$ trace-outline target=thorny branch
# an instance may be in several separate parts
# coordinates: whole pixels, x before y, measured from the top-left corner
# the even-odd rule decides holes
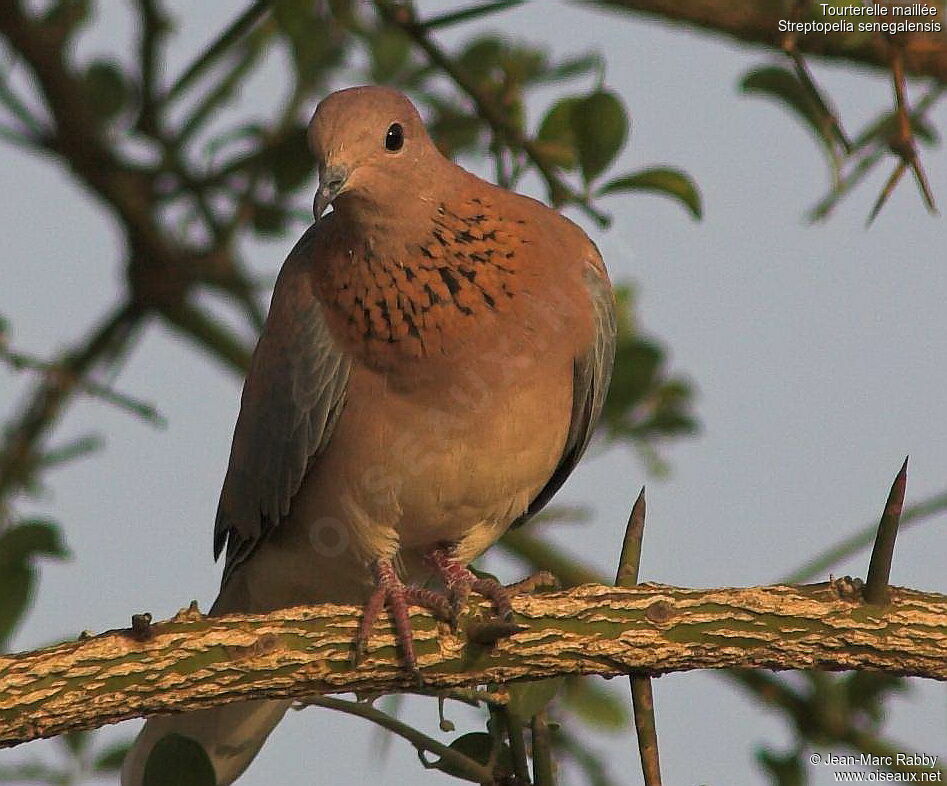
[[[698,29],[703,32],[727,36],[742,43],[778,50],[781,46],[780,20],[789,18],[794,0],[775,0],[764,2],[757,0],[584,0],[587,5],[607,6],[637,15]],[[798,50],[805,54],[888,69],[890,63],[888,47],[882,37],[854,33],[830,32],[801,36],[798,41]],[[911,75],[932,77],[941,82],[947,82],[947,35],[935,32],[914,34],[905,53],[905,71]],[[934,0],[931,4],[938,8],[937,19],[944,20],[944,0]]]
[[[657,674],[694,669],[750,668],[839,670],[858,669],[947,680],[947,596],[892,587],[890,607],[865,606],[847,581],[827,584],[696,590],[649,584],[628,589],[589,584],[569,591],[517,598],[514,604],[519,631],[490,650],[472,644],[421,612],[411,615],[421,669],[428,688],[447,689],[575,674],[623,675],[634,671]],[[188,613],[150,627],[148,637],[122,630],[33,652],[0,657],[0,747],[149,714],[191,710],[244,699],[303,697],[317,693],[378,693],[410,689],[414,681],[400,666],[390,627],[381,628],[365,661],[353,671],[349,647],[361,613],[356,608],[328,604],[283,610],[266,615],[231,615],[214,619]]]

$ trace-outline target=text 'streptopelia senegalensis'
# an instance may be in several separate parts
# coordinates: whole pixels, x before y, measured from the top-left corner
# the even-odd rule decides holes
[[[487,183],[445,159],[433,145],[413,104],[394,89],[360,87],[333,93],[318,105],[308,133],[320,172],[313,225],[292,250],[279,275],[267,320],[246,381],[216,521],[215,552],[227,551],[221,589],[212,613],[257,612],[316,602],[361,603],[366,608],[355,648],[365,648],[375,617],[387,606],[398,630],[406,667],[416,669],[406,607],[416,603],[450,615],[471,590],[490,598],[501,615],[510,609],[506,592],[491,580],[477,580],[466,566],[505,532],[543,507],[565,480],[585,450],[604,401],[613,360],[615,331],[613,294],[599,253],[582,229],[543,204]],[[230,784],[245,769],[289,704],[285,701],[255,701],[149,720],[125,762],[123,784],[140,786],[145,759],[156,740],[173,731],[196,739],[207,749],[220,784]],[[434,573],[447,589],[446,597],[414,584]]]

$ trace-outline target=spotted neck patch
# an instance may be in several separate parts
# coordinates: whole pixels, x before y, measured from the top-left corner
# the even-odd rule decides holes
[[[481,318],[514,310],[524,287],[521,258],[529,241],[524,235],[522,219],[504,219],[485,198],[477,197],[455,204],[439,203],[421,237],[403,238],[397,233],[372,233],[356,247],[341,248],[319,278],[321,296],[334,312],[347,341],[361,345],[370,354],[384,353],[420,357],[448,351],[453,343],[470,335]]]

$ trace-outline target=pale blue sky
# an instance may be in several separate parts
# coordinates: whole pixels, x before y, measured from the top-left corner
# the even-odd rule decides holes
[[[695,224],[674,203],[649,196],[612,197],[613,228],[604,232],[586,224],[616,279],[637,282],[643,324],[671,345],[674,365],[697,380],[703,434],[666,450],[674,470],[667,481],[649,481],[649,519],[642,578],[694,587],[769,583],[877,516],[903,455],[911,453],[909,503],[947,487],[947,427],[942,400],[947,384],[947,265],[943,220],[928,217],[912,184],[901,186],[870,231],[863,222],[889,168],[877,171],[824,225],[808,227],[801,217],[827,184],[820,153],[808,134],[770,103],[738,95],[737,80],[764,54],[628,17],[549,2],[498,15],[488,27],[549,46],[559,57],[595,48],[608,58],[607,84],[627,102],[635,128],[616,172],[662,163],[684,167],[703,188],[707,218]],[[119,389],[156,403],[171,423],[162,433],[95,401],[75,405],[57,433],[57,443],[94,429],[108,439],[101,454],[50,475],[50,494],[28,509],[54,516],[63,524],[75,560],[44,567],[37,605],[14,645],[26,649],[85,628],[100,630],[127,624],[129,613],[146,609],[163,618],[195,597],[208,607],[220,576],[210,554],[212,520],[238,405],[239,383],[159,326],[152,326],[117,381]],[[15,346],[46,356],[96,319],[121,292],[122,251],[115,225],[59,167],[0,146],[7,197],[0,204],[6,251],[0,270],[0,311],[11,320]],[[710,673],[660,678],[654,687],[666,783],[763,783],[752,752],[762,741],[778,746],[789,740],[783,724]],[[240,784],[303,783],[446,783],[446,777],[422,773],[411,747],[395,739],[385,762],[376,761],[377,731],[361,721],[311,709],[288,716]],[[553,539],[605,573],[613,572],[629,503],[646,476],[632,453],[618,448],[585,461],[557,499],[594,506],[594,523],[557,529]],[[893,702],[889,734],[922,753],[947,755],[944,686],[917,682],[908,696]],[[944,593],[944,515],[900,537],[892,581]],[[854,130],[891,101],[889,82],[874,73],[818,65],[814,70]],[[173,74],[230,18],[238,4],[175,2],[181,33],[168,55]],[[99,3],[107,20],[83,43],[82,52],[129,52],[130,18],[125,4]],[[262,113],[280,94],[282,69],[274,61],[249,83],[237,112]],[[635,744],[629,734],[596,738],[621,782],[640,783]],[[272,275],[296,236],[246,246],[255,270]],[[924,154],[934,193],[947,205],[947,153]],[[437,734],[435,702],[411,700],[405,717]],[[0,414],[9,411],[23,382],[1,372]],[[44,742],[0,754],[10,761],[37,754]],[[442,36],[448,46],[479,31],[475,24]],[[868,555],[861,555],[837,571],[864,575]],[[535,120],[558,89],[540,92],[531,108]],[[519,569],[493,558],[489,565],[511,580]],[[814,785],[832,783],[828,769],[815,772]],[[947,111],[942,106],[931,119],[947,130]],[[131,734],[134,721],[102,734]],[[627,694],[627,681],[615,680],[610,689]],[[467,712],[451,709],[460,729]]]

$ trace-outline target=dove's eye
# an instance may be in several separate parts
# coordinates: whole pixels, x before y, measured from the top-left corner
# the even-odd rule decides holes
[[[392,152],[396,152],[402,148],[404,141],[404,134],[403,127],[398,123],[393,123],[387,130],[385,138],[385,146],[388,151]]]

